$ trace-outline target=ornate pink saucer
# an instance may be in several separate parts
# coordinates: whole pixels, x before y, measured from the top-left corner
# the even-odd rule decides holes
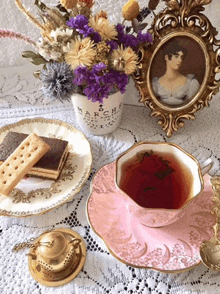
[[[184,217],[169,225],[159,228],[150,228],[144,225],[142,211],[138,205],[125,194],[118,189],[115,183],[115,161],[101,168],[95,176],[92,185],[92,191],[87,203],[87,214],[89,222],[94,230],[104,241],[112,254],[123,263],[136,267],[147,268],[167,272],[178,272],[191,269],[201,262],[199,250],[199,247],[203,240],[209,240],[212,235],[212,227],[214,223],[214,216],[210,213],[212,208],[212,196],[213,192],[209,181],[210,177],[207,174],[204,178],[205,185],[204,191],[189,204],[188,209]]]

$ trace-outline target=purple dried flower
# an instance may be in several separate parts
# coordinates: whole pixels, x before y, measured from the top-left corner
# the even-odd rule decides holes
[[[73,81],[73,83],[79,86],[80,85],[82,85],[87,82],[87,81],[89,77],[88,71],[87,67],[82,66],[78,66],[74,71],[74,75],[75,77]]]
[[[124,48],[129,47],[130,47],[135,50],[137,49],[139,43],[138,38],[132,35],[126,34],[124,32],[124,26],[120,24],[117,24],[116,29],[118,33],[118,42],[119,44],[123,44]]]
[[[121,24],[117,24],[116,27],[117,33],[118,31],[118,36],[124,35],[124,26]]]
[[[97,43],[101,41],[101,37],[99,33],[94,31],[94,29],[93,28],[88,26],[89,21],[88,20],[84,15],[78,15],[74,18],[71,18],[68,22],[67,20],[67,25],[71,27],[72,28],[76,29],[80,34],[82,34],[84,38],[89,37],[96,43]]]
[[[107,41],[107,44],[111,47],[111,51],[115,49],[117,49],[118,45],[118,43],[116,41],[112,40],[111,41]]]
[[[135,48],[137,47],[139,43],[138,39],[135,36],[131,35],[125,35],[120,39],[122,40],[120,40],[122,44],[123,44],[125,48],[130,46],[131,48]]]
[[[98,63],[100,64],[95,64],[92,69],[91,72],[92,74],[96,74],[100,72],[101,71],[105,70],[107,67],[104,63]]]
[[[128,78],[126,74],[112,69],[106,72],[107,66],[103,63],[95,64],[91,70],[86,67],[81,66],[76,68],[74,72],[75,78],[72,82],[81,87],[83,85],[84,89],[83,91],[85,95],[87,95],[88,99],[94,102],[98,101],[99,103],[103,103],[103,99],[108,97],[110,93],[111,93],[113,89],[117,89],[123,93],[125,92],[127,83],[128,83]]]
[[[74,18],[72,18],[67,21],[67,25],[71,27],[71,28],[80,29],[82,30],[87,24],[88,26],[88,18],[87,18],[83,15],[78,15]]]
[[[88,37],[89,35],[94,33],[94,29],[90,27],[87,25],[86,25],[82,28],[77,29],[78,32],[84,36],[84,38]]]
[[[99,43],[101,41],[101,37],[99,33],[98,32],[94,32],[94,33],[90,35],[91,41],[92,39],[95,43]]]
[[[137,36],[139,42],[142,43],[148,42],[151,43],[152,41],[152,35],[150,33],[142,34],[142,33],[140,30]]]

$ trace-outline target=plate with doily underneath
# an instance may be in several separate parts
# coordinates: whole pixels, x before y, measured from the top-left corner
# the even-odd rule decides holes
[[[39,136],[64,140],[68,142],[69,153],[59,177],[57,180],[51,180],[34,176],[25,176],[11,192],[8,196],[0,195],[0,215],[17,217],[21,217],[42,214],[69,201],[79,192],[86,181],[91,171],[92,159],[91,146],[84,134],[79,131],[71,125],[62,121],[40,118],[35,118],[31,119],[25,119],[12,124],[10,124],[0,128],[0,144],[8,132],[17,132],[27,134],[35,133]]]
[[[214,221],[214,217],[211,213],[212,207],[212,197],[213,193],[209,175],[204,176],[204,191],[189,203],[188,209],[183,217],[170,225],[158,228],[152,228],[145,226],[138,217],[138,211],[134,211],[133,202],[126,194],[120,191],[115,182],[115,161],[101,168],[96,174],[91,185],[91,193],[87,203],[87,216],[91,226],[97,235],[102,238],[112,255],[122,262],[133,267],[147,268],[164,272],[179,272],[191,269],[198,265],[201,261],[199,251],[199,247],[203,240],[209,240],[213,233],[212,228]]]

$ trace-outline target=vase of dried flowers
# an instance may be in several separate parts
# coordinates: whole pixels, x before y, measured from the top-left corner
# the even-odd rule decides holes
[[[112,132],[117,129],[120,124],[121,119],[122,115],[124,95],[119,91],[113,94],[110,94],[108,98],[103,100],[103,104],[97,101],[95,102],[88,100],[87,96],[78,93],[74,93],[71,97],[74,109],[78,124],[82,130],[88,133],[95,135],[104,135]]]
[[[103,111],[111,122],[115,120],[120,121],[118,118],[122,108],[122,98],[129,80],[129,76],[133,75],[137,69],[139,57],[139,52],[140,48],[146,49],[148,45],[152,42],[152,38],[149,32],[142,33],[147,24],[142,22],[150,12],[149,8],[140,9],[138,2],[135,0],[130,0],[124,5],[122,10],[123,24],[111,24],[105,11],[101,11],[93,15],[91,8],[94,4],[93,0],[60,0],[58,5],[50,7],[46,5],[40,0],[35,0],[34,4],[38,7],[40,18],[35,16],[23,5],[22,0],[15,0],[18,7],[34,25],[40,29],[41,35],[37,42],[31,40],[26,36],[7,30],[0,30],[0,37],[7,37],[20,39],[26,41],[34,47],[35,51],[27,51],[23,52],[22,56],[29,59],[32,63],[42,67],[34,72],[34,76],[40,78],[42,82],[42,89],[46,97],[52,99],[58,99],[62,102],[65,100],[72,100],[74,104],[79,98],[72,98],[74,93],[79,93],[83,94],[83,98],[79,100],[81,104],[84,99],[88,106],[89,112],[92,117],[96,112],[96,130],[98,127],[98,115]],[[80,107],[81,110],[83,105],[79,104],[75,109],[77,117],[82,117],[77,112]],[[116,108],[117,118],[113,114]],[[124,22],[129,22],[129,25],[125,26]],[[87,107],[83,107],[83,113]],[[85,118],[83,115],[83,120],[85,123]],[[106,108],[108,103],[109,109]]]

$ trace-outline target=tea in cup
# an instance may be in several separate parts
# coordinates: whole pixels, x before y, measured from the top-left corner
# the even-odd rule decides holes
[[[130,211],[141,218],[145,225],[151,227],[159,227],[167,225],[177,220],[183,215],[188,203],[195,197],[201,193],[204,188],[203,174],[209,171],[212,166],[211,158],[205,162],[202,167],[194,157],[175,144],[163,142],[140,142],[132,147],[117,158],[116,163],[116,184],[120,190],[124,192],[129,198],[133,200],[133,207],[130,205]]]

